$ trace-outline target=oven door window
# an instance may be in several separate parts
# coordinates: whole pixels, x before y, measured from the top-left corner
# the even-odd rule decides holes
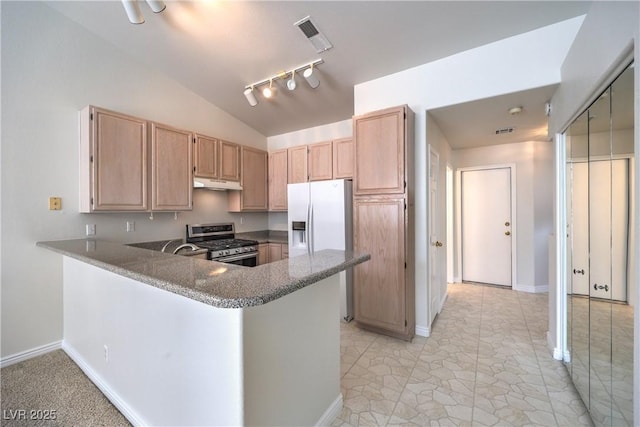
[[[248,253],[237,255],[222,257],[213,260],[215,261],[226,263],[243,266],[251,267],[255,267],[257,264],[257,252],[251,252],[253,253]]]

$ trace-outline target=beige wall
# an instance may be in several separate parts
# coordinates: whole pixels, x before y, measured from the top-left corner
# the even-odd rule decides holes
[[[183,237],[186,223],[235,221],[241,232],[267,228],[267,214],[228,214],[225,193],[197,190],[194,195],[194,211],[178,214],[177,221],[172,213],[156,213],[151,221],[148,213],[114,214],[78,214],[79,172],[78,111],[88,103],[265,149],[268,143],[264,136],[170,79],[142,65],[134,58],[130,58],[41,2],[2,2],[1,16],[2,104],[2,162],[1,167],[2,225],[1,352],[2,358],[62,339],[62,302],[61,257],[35,246],[36,241],[84,237],[85,224],[96,224],[97,238],[123,242],[145,241]],[[48,196],[62,196],[62,211],[47,211]],[[125,221],[135,221],[135,233],[126,233]]]

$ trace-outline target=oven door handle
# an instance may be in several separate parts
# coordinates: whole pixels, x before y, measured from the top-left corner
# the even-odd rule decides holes
[[[223,262],[228,262],[241,260],[250,258],[255,257],[257,257],[258,253],[259,252],[247,252],[249,253],[245,253],[237,255],[223,257],[215,259],[212,259],[212,261]]]

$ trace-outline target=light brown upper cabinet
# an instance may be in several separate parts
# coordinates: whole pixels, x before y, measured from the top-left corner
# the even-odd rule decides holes
[[[400,194],[405,192],[405,142],[407,131],[405,127],[406,107],[395,107],[355,117],[353,121],[355,145],[355,161],[354,194]]]
[[[196,135],[195,138],[194,150],[195,160],[195,176],[214,179],[218,178],[219,160],[219,142],[217,139],[201,135]]]
[[[351,138],[333,140],[333,179],[345,179],[354,177],[354,144]]]
[[[307,156],[308,148],[305,144],[304,146],[299,146],[288,148],[288,183],[293,183],[308,182]]]
[[[331,141],[308,145],[308,167],[309,181],[328,180],[333,179],[332,164],[332,160],[333,150]]]
[[[286,149],[270,152],[269,155],[269,168],[268,166],[269,182],[268,190],[269,196],[269,211],[286,211],[288,207],[287,203],[288,157],[288,150]]]
[[[219,172],[219,179],[231,181],[240,181],[241,168],[240,163],[240,145],[221,140],[219,141],[220,147],[220,156],[221,158]]]
[[[80,212],[107,211],[148,211],[147,155],[147,122],[144,120],[91,106],[87,106],[80,113],[80,151],[81,171]]]
[[[249,147],[241,146],[241,153],[242,169],[241,184],[243,189],[240,191],[228,191],[229,211],[235,212],[244,211],[264,211],[268,210],[268,152]]]
[[[193,152],[192,147],[193,133],[177,129],[162,124],[151,122],[151,209],[155,211],[166,210],[172,211],[192,209],[193,167]]]

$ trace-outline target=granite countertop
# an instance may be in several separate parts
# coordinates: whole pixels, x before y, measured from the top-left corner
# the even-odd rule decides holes
[[[371,255],[337,250],[322,250],[310,256],[303,255],[254,267],[245,267],[160,252],[106,241],[90,239],[37,242],[39,246],[112,272],[209,305],[222,308],[238,308],[262,305],[319,281],[370,259]]]
[[[238,233],[235,234],[235,237],[241,239],[255,240],[261,243],[277,243],[288,244],[288,231],[265,230],[263,231],[258,231]]]

